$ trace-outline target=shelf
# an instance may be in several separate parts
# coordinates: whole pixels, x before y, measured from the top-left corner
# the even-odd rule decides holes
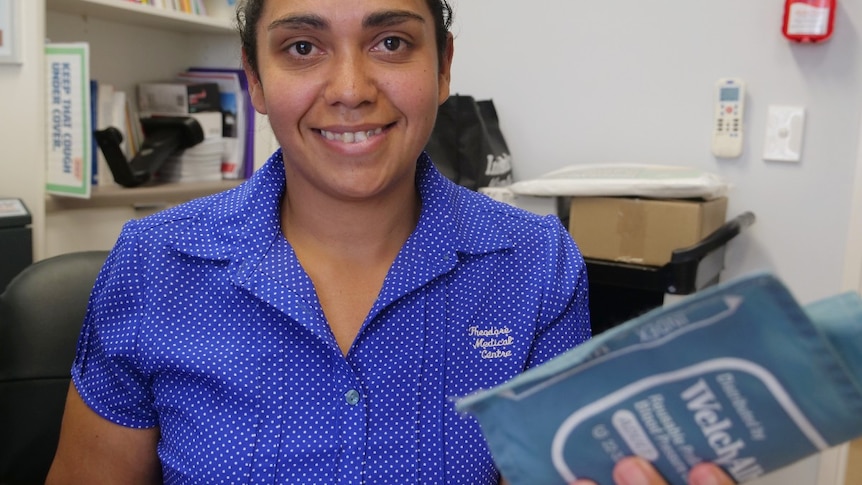
[[[97,17],[106,20],[147,27],[178,31],[188,33],[235,34],[236,30],[233,26],[231,20],[173,11],[123,0],[46,0],[47,10]]]
[[[152,207],[178,204],[192,199],[205,196],[235,187],[243,182],[243,180],[224,180],[213,182],[197,182],[162,184],[157,184],[132,188],[126,188],[119,186],[93,187],[90,198],[88,199],[48,195],[46,199],[46,213],[54,213],[76,209],[108,208],[128,206],[137,207]]]

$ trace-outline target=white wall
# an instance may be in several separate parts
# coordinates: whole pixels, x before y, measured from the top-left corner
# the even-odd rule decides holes
[[[807,301],[841,291],[856,163],[862,97],[861,4],[855,1],[839,2],[834,37],[823,45],[794,45],[781,36],[783,1],[724,0],[720,2],[668,0],[640,1],[597,1],[545,0],[525,2],[490,0],[456,0],[456,51],[452,85],[456,92],[494,98],[513,158],[517,179],[529,178],[568,164],[628,161],[692,166],[724,175],[734,184],[729,206],[729,217],[751,209],[758,221],[729,247],[727,277],[757,269],[772,270],[787,282],[799,298]],[[717,159],[710,154],[714,81],[725,76],[741,76],[748,84],[745,154],[737,160]],[[767,106],[771,104],[799,104],[808,108],[802,160],[798,165],[761,160]]]
[[[23,64],[19,65],[0,65],[0,197],[20,197],[34,215],[34,251],[37,255],[42,253],[42,240],[41,221],[44,204],[44,170],[32,170],[33,165],[44,165],[45,149],[45,130],[32,120],[38,120],[36,113],[44,111],[44,98],[43,68],[40,55],[43,45],[33,39],[44,39],[44,2],[18,1],[17,6],[19,15],[16,24],[21,30]]]
[[[634,162],[687,165],[721,174],[733,184],[729,206],[729,217],[751,209],[758,221],[730,244],[725,278],[761,269],[778,273],[801,301],[809,301],[847,289],[858,266],[846,277],[845,259],[859,265],[861,250],[850,247],[861,239],[848,231],[861,229],[851,221],[862,111],[862,41],[862,2],[839,2],[833,38],[821,45],[793,45],[781,35],[783,1],[724,0],[720,2],[671,0],[637,1],[602,1],[542,0],[530,2],[490,0],[452,0],[456,10],[453,92],[494,99],[513,158],[516,179],[525,179],[573,163]],[[742,77],[748,85],[745,153],[737,160],[717,159],[710,154],[713,85],[719,77]],[[766,162],[761,159],[768,104],[804,105],[808,111],[801,164]],[[816,456],[756,482],[761,485],[816,484],[819,460]]]

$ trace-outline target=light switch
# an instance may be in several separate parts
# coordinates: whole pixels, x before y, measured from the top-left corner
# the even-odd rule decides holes
[[[788,106],[772,105],[768,107],[766,133],[763,156],[763,160],[769,160],[793,162],[799,162],[801,159],[802,141],[804,128],[805,108],[798,106]]]

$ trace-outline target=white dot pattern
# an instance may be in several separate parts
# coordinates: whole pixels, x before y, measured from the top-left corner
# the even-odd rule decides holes
[[[346,357],[342,355],[324,317],[313,286],[280,231],[278,210],[286,183],[280,150],[247,182],[232,190],[188,203],[140,220],[128,222],[96,283],[72,371],[77,390],[94,411],[117,424],[140,428],[160,426],[159,454],[166,484],[273,483],[296,484],[496,484],[499,478],[475,419],[455,412],[453,398],[491,387],[590,338],[585,265],[572,239],[556,217],[539,217],[458,186],[441,176],[425,154],[418,160],[417,182],[423,205],[419,223],[392,265],[379,296]]]

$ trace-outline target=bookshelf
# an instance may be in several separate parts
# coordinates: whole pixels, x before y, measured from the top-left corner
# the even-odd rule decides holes
[[[110,83],[132,97],[139,82],[170,79],[190,66],[213,67],[239,67],[240,57],[238,37],[232,19],[209,17],[162,9],[123,0],[44,0],[45,37],[52,42],[89,42],[91,78]],[[93,187],[90,199],[81,199],[45,195],[41,214],[35,214],[34,221],[44,220],[44,227],[34,229],[35,234],[43,233],[42,247],[38,241],[35,246],[37,256],[44,257],[76,250],[110,248],[125,221],[143,216],[156,210],[234,187],[242,181],[216,181],[218,182],[161,184],[130,188],[111,186]],[[206,0],[208,5],[226,0]]]
[[[70,210],[128,206],[135,208],[168,206],[229,189],[238,186],[244,180],[223,180],[210,182],[191,182],[167,184],[156,184],[131,188],[126,188],[119,186],[93,187],[91,197],[87,199],[55,196],[51,195],[47,196],[45,208],[47,214],[61,211]]]

